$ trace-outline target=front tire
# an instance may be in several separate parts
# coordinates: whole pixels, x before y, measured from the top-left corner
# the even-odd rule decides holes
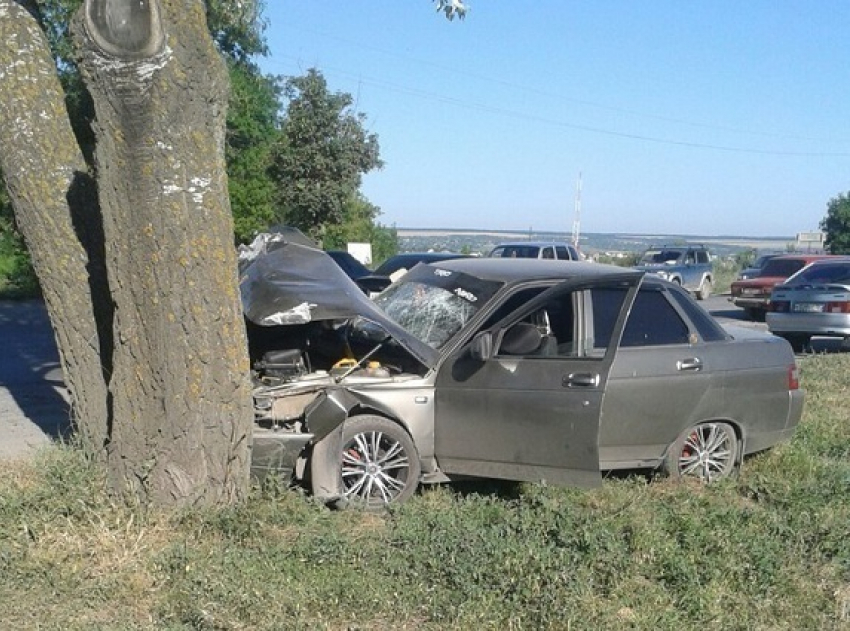
[[[703,281],[696,295],[698,300],[705,300],[709,298],[712,292],[712,283],[711,279],[706,277]]]
[[[332,502],[338,507],[352,506],[372,511],[383,509],[386,505],[404,502],[412,496],[418,487],[421,470],[419,455],[409,434],[398,424],[386,418],[374,415],[357,415],[346,420],[342,432],[341,451],[332,454],[322,447],[322,441],[315,447],[311,463],[311,476],[314,493],[323,488],[327,488],[329,480],[341,490],[341,496]]]
[[[738,439],[732,426],[726,423],[717,423],[713,422],[700,424],[685,430],[669,448],[663,468],[670,478],[678,480],[689,478],[695,478],[707,483],[729,476],[737,469]]]

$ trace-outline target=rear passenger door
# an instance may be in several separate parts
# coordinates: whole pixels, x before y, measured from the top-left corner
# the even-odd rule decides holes
[[[692,328],[678,300],[673,300],[672,291],[681,291],[644,283],[637,295],[624,330],[617,356],[612,367],[602,413],[599,448],[602,467],[643,466],[657,462],[667,448],[686,427],[702,419],[718,406],[716,397],[722,397],[722,388],[715,388],[713,369],[714,355],[696,330]],[[684,294],[680,299],[691,301]]]

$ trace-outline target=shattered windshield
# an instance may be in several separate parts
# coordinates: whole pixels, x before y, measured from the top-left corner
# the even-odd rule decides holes
[[[426,265],[415,267],[402,281],[392,285],[375,299],[376,304],[391,318],[413,336],[435,349],[440,349],[462,328],[495,293],[502,284]]]

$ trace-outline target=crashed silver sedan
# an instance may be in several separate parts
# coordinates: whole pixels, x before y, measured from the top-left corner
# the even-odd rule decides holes
[[[731,474],[746,456],[790,438],[801,417],[804,396],[790,344],[780,338],[751,330],[725,330],[682,289],[642,272],[592,263],[468,258],[417,266],[371,302],[321,251],[284,242],[242,264],[241,288],[254,359],[256,423],[252,459],[253,475],[284,474],[307,485],[315,496],[331,504],[374,508],[409,498],[420,484],[479,477],[587,486],[600,485],[603,470],[657,469],[675,478],[693,476],[708,482]]]

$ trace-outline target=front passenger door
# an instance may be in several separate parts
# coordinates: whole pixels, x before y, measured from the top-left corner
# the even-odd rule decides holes
[[[473,340],[454,351],[438,369],[435,392],[435,455],[444,473],[589,486],[600,483],[598,446],[599,416],[611,366],[626,317],[642,274],[626,272],[609,281],[568,281],[550,289],[479,334],[494,340],[493,356],[478,359],[471,350]],[[594,318],[592,291],[603,286],[620,288],[621,300],[606,318]],[[537,328],[539,343],[534,347],[514,344],[518,330],[532,342],[537,339],[529,327]],[[606,330],[595,330],[604,321]]]

